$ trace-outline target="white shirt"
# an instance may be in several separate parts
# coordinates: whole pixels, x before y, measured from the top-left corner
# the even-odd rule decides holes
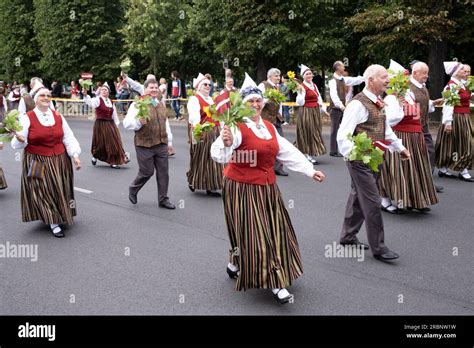
[[[442,124],[447,125],[451,125],[452,123],[454,110],[454,106],[450,106],[445,103],[443,106],[442,113]],[[452,76],[450,80],[451,80],[457,84],[455,85],[461,86],[459,87],[464,88],[464,84],[460,81],[457,79],[453,77]],[[447,90],[449,85],[446,85],[443,91]]]
[[[326,106],[323,101],[320,93],[317,87],[314,83],[308,83],[305,81],[302,82],[311,90],[316,90],[318,95],[318,103],[322,111],[326,112]],[[296,103],[300,106],[304,106],[305,102],[305,96],[306,92],[305,89],[303,89],[298,91],[296,99]]]
[[[159,85],[159,89],[162,95],[162,99],[161,100],[164,106],[166,106],[167,90],[167,85],[166,83]]]
[[[20,97],[14,97],[14,95],[13,91],[11,91],[8,96],[7,99],[12,102],[18,102],[21,98],[21,94]]]
[[[63,140],[63,144],[65,145],[68,155],[72,157],[77,157],[81,154],[81,149],[79,144],[67,122],[65,118],[61,114],[60,116],[62,119],[62,128],[64,133]],[[22,149],[26,147],[28,143],[28,135],[29,131],[30,123],[29,117],[25,114],[21,114],[19,121],[23,129],[17,133],[25,138],[25,142],[19,142],[15,136],[12,140],[11,145],[13,149]],[[41,112],[38,108],[33,109],[41,125],[48,127],[55,125],[55,120],[52,112],[49,108],[45,113]]]
[[[352,77],[347,76],[347,77],[340,76],[336,73],[333,74],[334,78],[329,81],[330,98],[335,106],[335,107],[340,109],[344,106],[339,97],[337,93],[337,86],[336,79],[339,80],[343,80],[346,86],[353,86],[358,85],[366,81],[364,79],[362,76]]]
[[[188,122],[194,127],[196,124],[200,123],[201,118],[200,111],[201,108],[199,102],[198,98],[195,96],[191,96],[188,101],[187,107],[189,118]],[[195,93],[197,94],[205,100],[209,105],[213,105],[214,103],[213,99],[210,96],[206,97],[202,94],[199,92]]]
[[[130,105],[127,114],[124,120],[123,121],[123,125],[125,129],[130,130],[137,131],[141,129],[142,125],[139,120],[135,118],[139,111],[134,102]],[[173,135],[172,134],[168,119],[166,119],[166,129],[168,140],[168,146],[172,146]]]
[[[367,110],[359,100],[352,100],[345,109],[341,124],[337,134],[337,139],[339,150],[343,156],[347,159],[354,146],[353,142],[347,138],[348,134],[352,135],[354,133],[355,129],[358,124],[366,122],[369,114]],[[402,144],[401,140],[397,137],[390,126],[388,118],[386,118],[385,127],[385,139],[391,141],[388,149],[392,152],[397,151],[398,153],[406,149]],[[364,88],[363,92],[369,99],[375,103],[378,97],[371,92]]]
[[[112,117],[114,121],[114,123],[118,126],[120,123],[116,110],[115,105],[114,106],[109,98],[106,98],[108,99],[101,97],[103,96],[91,98],[88,94],[84,98],[84,100],[85,104],[95,109],[99,107],[100,105],[100,99],[102,99],[107,107],[111,107],[113,108],[113,112]]]
[[[144,89],[144,85],[143,85],[127,76],[126,79],[126,81],[133,90],[137,91],[140,95],[144,95],[145,94]]]
[[[312,163],[308,161],[304,155],[287,140],[279,135],[272,124],[279,146],[279,151],[276,157],[278,161],[289,168],[290,170],[302,173],[312,178],[315,172]],[[232,156],[233,151],[237,149],[242,144],[242,134],[238,126],[235,129],[231,128],[233,136],[233,143],[230,147],[226,148],[220,135],[212,145],[210,150],[212,159],[219,163],[226,163],[230,161]],[[245,118],[247,127],[260,139],[272,139],[272,135],[266,127],[262,119],[260,117],[258,124],[262,126],[259,130],[256,123],[248,118]]]
[[[1,97],[3,98],[3,106],[5,110],[6,113],[8,110],[8,106],[5,96],[2,95]]]
[[[425,87],[427,85],[423,84],[422,84],[417,81],[411,76],[410,78],[410,82],[412,82],[416,87],[420,88],[420,89]],[[435,111],[435,109],[434,102],[431,100],[429,100],[428,111],[428,113],[431,113]],[[408,90],[407,94],[409,94],[414,98],[412,99],[416,99],[414,93],[410,90]]]

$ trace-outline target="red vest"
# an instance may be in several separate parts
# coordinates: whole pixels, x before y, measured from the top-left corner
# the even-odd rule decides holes
[[[200,105],[200,113],[201,117],[200,124],[204,124],[206,122],[216,124],[214,125],[219,126],[219,122],[215,120],[208,116],[204,110],[205,107],[209,107],[211,105],[205,101],[199,94],[194,95],[197,97]]]
[[[99,98],[100,102],[98,107],[95,110],[96,115],[96,119],[111,120],[112,120],[113,111],[113,107],[107,107],[104,101],[100,96]]]
[[[273,138],[268,140],[258,138],[246,124],[238,123],[242,136],[242,142],[238,148],[234,151],[230,162],[224,170],[224,176],[232,180],[243,183],[259,185],[275,184],[276,178],[273,167],[279,150],[279,145],[277,139],[275,130],[272,124],[265,120],[264,123]]]
[[[304,88],[306,93],[305,96],[305,102],[304,107],[309,107],[314,108],[319,106],[318,101],[318,94],[316,88],[316,87],[313,83],[313,87],[316,89],[314,91],[312,90],[303,83],[304,84],[302,84]]]
[[[405,101],[403,107],[404,112],[404,116],[402,120],[396,125],[391,128],[394,130],[405,132],[416,133],[422,133],[421,116],[421,111],[419,103],[416,102],[412,105]],[[408,98],[412,98],[409,95]]]
[[[457,106],[454,107],[454,113],[469,114],[470,112],[470,93],[471,92],[464,88],[459,90],[459,94],[461,98],[461,104]],[[448,82],[448,86],[453,84],[457,83],[451,80]]]
[[[53,115],[56,123],[52,126],[43,126],[39,121],[34,111],[30,111],[26,113],[30,121],[30,125],[28,133],[28,144],[25,149],[27,152],[38,155],[47,156],[59,155],[65,152],[65,147],[63,143],[63,138],[64,134],[62,126],[62,118],[57,112],[52,110]]]

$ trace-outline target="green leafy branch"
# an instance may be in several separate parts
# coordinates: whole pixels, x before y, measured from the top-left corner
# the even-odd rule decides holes
[[[346,137],[354,143],[354,146],[349,155],[349,161],[361,161],[369,167],[372,171],[376,172],[380,171],[378,169],[379,165],[383,163],[383,151],[373,145],[372,138],[367,137],[367,133],[363,132],[353,136],[349,133]]]

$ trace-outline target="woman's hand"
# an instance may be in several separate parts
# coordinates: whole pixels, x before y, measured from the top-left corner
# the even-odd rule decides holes
[[[221,133],[221,137],[223,141],[225,147],[230,147],[233,143],[233,135],[229,127],[225,125]]]
[[[445,126],[444,130],[449,133],[452,131],[452,125],[445,125]]]
[[[76,170],[80,170],[81,168],[81,162],[79,158],[80,157],[74,157],[73,160],[75,167],[76,165]]]
[[[15,136],[18,141],[22,143],[26,142],[25,141],[25,137],[15,132]]]
[[[315,171],[314,176],[313,174],[313,179],[319,182],[322,182],[325,178],[325,176],[323,172],[319,171]]]
[[[87,89],[83,88],[82,89],[82,93],[85,97],[86,96],[88,92],[87,93]]]

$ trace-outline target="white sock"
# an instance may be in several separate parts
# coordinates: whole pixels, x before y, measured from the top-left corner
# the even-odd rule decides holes
[[[282,288],[283,289],[277,288],[273,288],[275,289],[272,289],[273,294],[277,294],[278,292],[278,298],[282,299],[283,298],[290,296],[290,293],[286,290],[288,289]]]
[[[447,173],[448,171],[446,167],[442,167],[444,168],[439,168],[439,171],[443,173]]]
[[[54,234],[55,233],[61,232],[61,229],[59,225],[57,224],[50,224],[50,227]]]
[[[233,272],[235,272],[239,270],[239,268],[234,265],[230,263],[229,262],[227,267]]]
[[[465,178],[471,178],[471,176],[468,171],[466,167],[465,169],[464,169],[459,173]]]

